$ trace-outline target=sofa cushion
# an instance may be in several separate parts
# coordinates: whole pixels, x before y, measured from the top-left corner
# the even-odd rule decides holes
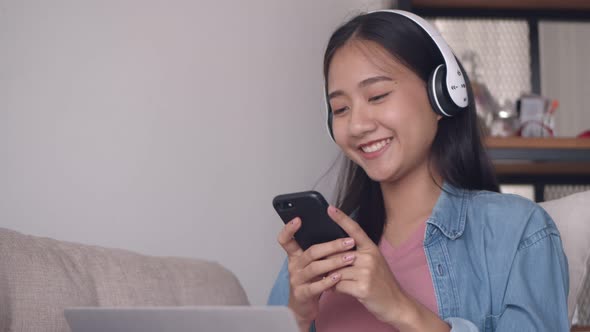
[[[568,299],[568,310],[570,321],[571,321],[579,293],[586,274],[590,255],[590,191],[570,195],[560,199],[544,202],[540,204],[551,216],[560,232],[565,253],[568,259],[570,287]]]
[[[245,293],[234,275],[216,263],[186,258],[164,257],[151,257],[123,250],[84,245],[25,235],[13,231],[0,228],[0,331],[69,331],[63,313],[63,308],[79,306],[175,306],[198,305],[244,305],[248,303]]]

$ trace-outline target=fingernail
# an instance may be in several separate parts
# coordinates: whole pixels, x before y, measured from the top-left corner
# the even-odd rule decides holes
[[[355,257],[355,255],[353,254],[349,254],[344,256],[343,255],[343,260],[347,262],[348,262],[352,261]]]
[[[336,281],[342,276],[338,273],[333,273],[335,274],[332,274],[330,278],[331,278],[332,281]]]
[[[349,239],[345,239],[343,242],[344,247],[352,247],[354,244],[354,239],[350,238]]]
[[[291,223],[293,226],[297,226],[298,225],[300,220],[299,218],[296,218],[292,220]]]
[[[335,207],[330,205],[329,208],[329,209],[331,213],[335,213],[335,214],[339,213],[339,210]]]

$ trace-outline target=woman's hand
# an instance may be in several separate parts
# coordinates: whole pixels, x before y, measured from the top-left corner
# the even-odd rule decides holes
[[[302,250],[293,237],[302,224],[300,218],[295,218],[286,225],[279,234],[278,241],[288,255],[288,268],[290,276],[290,293],[288,306],[294,313],[301,331],[308,331],[311,322],[316,319],[319,309],[319,298],[321,293],[337,284],[341,277],[341,273],[329,273],[352,264],[355,259],[354,252],[346,252],[354,248],[355,242],[352,238],[341,239],[312,246],[305,251]]]
[[[401,331],[449,331],[449,326],[435,314],[403,292],[391,271],[387,262],[379,250],[378,246],[373,242],[358,224],[342,212],[331,205],[328,210],[329,215],[345,232],[355,240],[357,249],[355,253],[356,257],[354,263],[350,266],[332,272],[341,274],[340,279],[335,286],[335,291],[355,297],[370,312],[378,319],[395,327]]]
[[[341,273],[341,279],[337,284],[334,290],[352,296],[359,300],[377,319],[387,323],[395,322],[408,298],[403,293],[378,247],[368,236],[358,224],[342,212],[331,205],[328,210],[328,215],[356,241],[357,249],[355,253],[356,257],[354,264],[334,272]]]

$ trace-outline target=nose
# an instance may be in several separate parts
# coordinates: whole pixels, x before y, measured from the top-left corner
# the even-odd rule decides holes
[[[350,135],[356,137],[361,137],[373,131],[378,127],[374,118],[374,114],[365,106],[358,106],[351,110],[348,127]]]

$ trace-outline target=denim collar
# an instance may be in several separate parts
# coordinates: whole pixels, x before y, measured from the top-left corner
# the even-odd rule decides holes
[[[448,238],[454,240],[458,238],[464,233],[465,226],[468,190],[457,188],[445,182],[443,185],[441,193],[434,207],[431,215],[427,222],[429,224],[434,226]],[[425,242],[427,242],[435,230],[431,229],[426,232]]]
[[[431,216],[428,218],[427,223],[433,225],[443,233],[447,237],[453,241],[463,234],[465,226],[468,190],[457,188],[444,181],[442,188],[441,193],[433,209]],[[428,243],[435,229],[428,228],[426,232],[425,243]],[[349,216],[356,221],[358,214],[358,207]]]

